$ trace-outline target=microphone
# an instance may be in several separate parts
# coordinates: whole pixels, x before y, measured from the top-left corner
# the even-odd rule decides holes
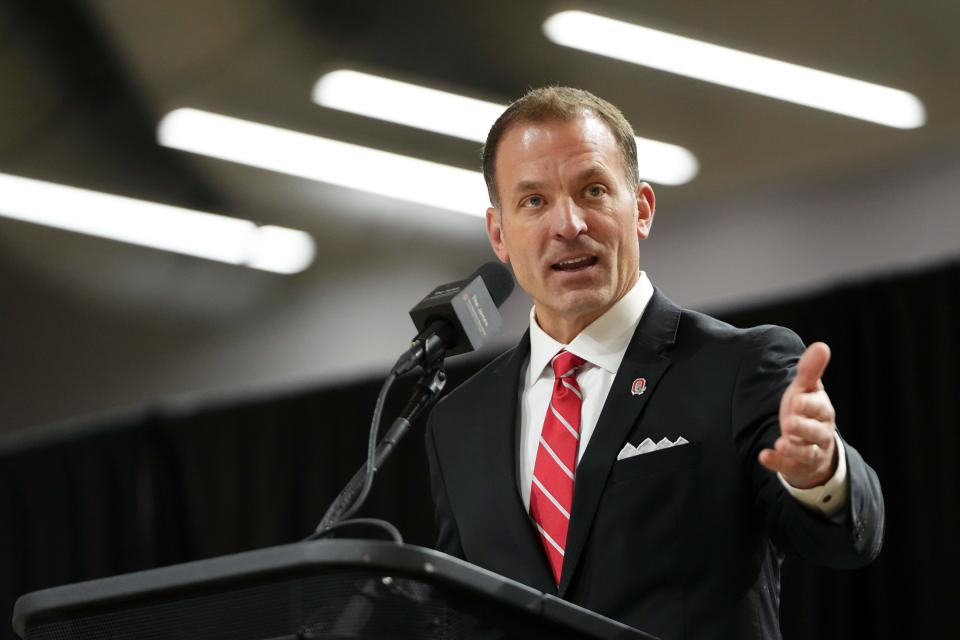
[[[367,461],[332,503],[309,540],[325,536],[346,523],[365,501],[373,482],[374,475],[410,427],[415,418],[437,400],[446,383],[446,375],[441,365],[445,355],[455,355],[475,350],[501,327],[501,318],[498,309],[512,292],[514,281],[508,269],[495,261],[483,265],[466,279],[441,285],[432,290],[409,313],[418,331],[408,350],[401,355],[387,377],[377,399],[368,440]],[[397,377],[417,366],[423,366],[424,371],[412,397],[378,445],[377,438],[381,416],[388,391]],[[365,524],[380,524],[389,530],[395,539],[400,539],[395,527],[381,521],[363,520]]]
[[[410,315],[419,333],[413,340],[409,349],[401,355],[391,372],[398,376],[410,371],[416,366],[449,356],[470,352],[480,347],[490,336],[499,330],[502,322],[498,309],[513,291],[514,281],[510,271],[500,263],[488,262],[480,267],[466,279],[441,285],[432,290],[410,311]]]

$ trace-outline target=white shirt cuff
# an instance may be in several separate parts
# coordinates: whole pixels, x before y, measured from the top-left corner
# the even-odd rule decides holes
[[[818,511],[826,516],[834,516],[845,506],[847,499],[847,469],[845,452],[842,440],[835,432],[835,437],[838,459],[838,465],[835,474],[823,485],[806,489],[799,489],[791,486],[778,471],[777,475],[780,481],[788,492],[796,499],[809,509]]]

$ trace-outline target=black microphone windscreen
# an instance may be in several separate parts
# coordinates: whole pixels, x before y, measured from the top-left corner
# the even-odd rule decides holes
[[[510,295],[514,288],[514,279],[509,269],[500,263],[491,261],[479,267],[476,271],[469,279],[472,280],[475,276],[479,275],[482,279],[496,307],[499,308]]]

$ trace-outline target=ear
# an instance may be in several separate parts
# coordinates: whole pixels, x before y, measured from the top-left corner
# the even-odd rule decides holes
[[[652,188],[647,182],[640,182],[636,189],[636,201],[638,213],[637,226],[638,240],[645,240],[650,234],[655,213],[655,196]]]
[[[486,227],[488,236],[492,249],[502,263],[509,263],[509,254],[505,245],[502,224],[502,218],[500,212],[495,208],[490,207],[486,211]]]

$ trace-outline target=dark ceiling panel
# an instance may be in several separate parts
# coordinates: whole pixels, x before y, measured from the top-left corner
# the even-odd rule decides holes
[[[218,206],[217,194],[206,186],[202,178],[188,168],[181,156],[156,145],[156,113],[129,75],[128,68],[83,2],[72,0],[7,0],[11,27],[3,56],[14,61],[20,78],[11,78],[3,93],[16,99],[22,87],[28,94],[21,107],[40,114],[25,129],[17,118],[2,118],[8,125],[0,136],[0,171],[16,172],[31,155],[73,141],[74,150],[50,154],[68,157],[112,158],[113,162],[50,163],[49,173],[31,172],[32,177],[56,179],[72,184],[166,201],[174,201],[209,208]],[[123,168],[119,179],[111,163]]]

